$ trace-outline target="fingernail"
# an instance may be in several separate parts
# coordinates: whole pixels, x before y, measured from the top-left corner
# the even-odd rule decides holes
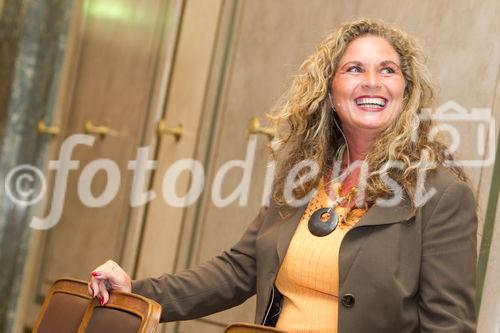
[[[94,276],[99,276],[102,274],[99,272],[94,272],[90,273],[92,274],[92,276],[96,277]]]
[[[104,301],[105,300],[101,297],[99,298],[100,300],[100,304],[103,305]]]

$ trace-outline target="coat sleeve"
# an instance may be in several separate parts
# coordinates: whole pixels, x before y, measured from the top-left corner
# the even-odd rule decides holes
[[[231,249],[192,269],[186,270],[178,274],[166,274],[158,278],[149,278],[132,281],[132,292],[153,299],[162,305],[161,322],[184,320],[197,318],[221,311],[240,304],[250,297],[255,294],[256,284],[256,237],[268,208],[263,207],[257,216],[248,227],[240,240]]]
[[[445,333],[460,332],[464,333],[475,332],[476,320],[475,308],[476,256],[476,236],[477,226],[476,203],[470,188],[464,182],[458,182],[449,186],[439,200],[429,218],[423,227],[422,254],[419,297],[419,312],[421,332],[434,332]]]

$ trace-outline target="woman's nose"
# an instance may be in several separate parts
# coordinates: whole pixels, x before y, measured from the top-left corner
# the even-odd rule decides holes
[[[365,71],[365,76],[363,82],[363,87],[365,87],[371,89],[375,89],[380,87],[381,85],[379,78],[376,72],[372,71],[367,71],[366,73]]]

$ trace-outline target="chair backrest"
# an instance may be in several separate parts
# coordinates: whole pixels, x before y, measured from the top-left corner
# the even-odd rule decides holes
[[[92,299],[88,294],[87,282],[73,279],[62,279],[55,282],[45,300],[32,333],[94,333],[107,332],[140,333],[155,333],[158,327],[162,307],[154,301],[138,295],[114,291],[110,295],[109,301],[104,305],[100,305],[96,299]]]
[[[153,300],[134,294],[112,291],[109,300],[105,305],[100,305],[95,298],[86,311],[79,329],[77,333],[105,333],[110,332],[133,333],[155,333],[158,327],[161,311],[161,306]]]
[[[285,333],[285,332],[272,327],[253,324],[247,323],[235,323],[226,327],[224,333]]]
[[[52,286],[47,295],[43,303],[37,320],[33,329],[33,333],[51,333],[55,332],[66,333],[73,333],[77,332],[82,321],[87,308],[91,302],[91,298],[88,293],[87,283],[83,281],[68,279],[62,279],[56,281]]]

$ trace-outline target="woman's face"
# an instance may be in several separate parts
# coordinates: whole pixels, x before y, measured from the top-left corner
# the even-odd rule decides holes
[[[401,111],[405,85],[404,77],[400,67],[400,62],[398,54],[387,40],[381,37],[371,36],[365,36],[355,39],[350,43],[341,59],[331,82],[332,102],[341,120],[343,129],[353,134],[372,133],[378,133],[385,129],[397,116]]]

